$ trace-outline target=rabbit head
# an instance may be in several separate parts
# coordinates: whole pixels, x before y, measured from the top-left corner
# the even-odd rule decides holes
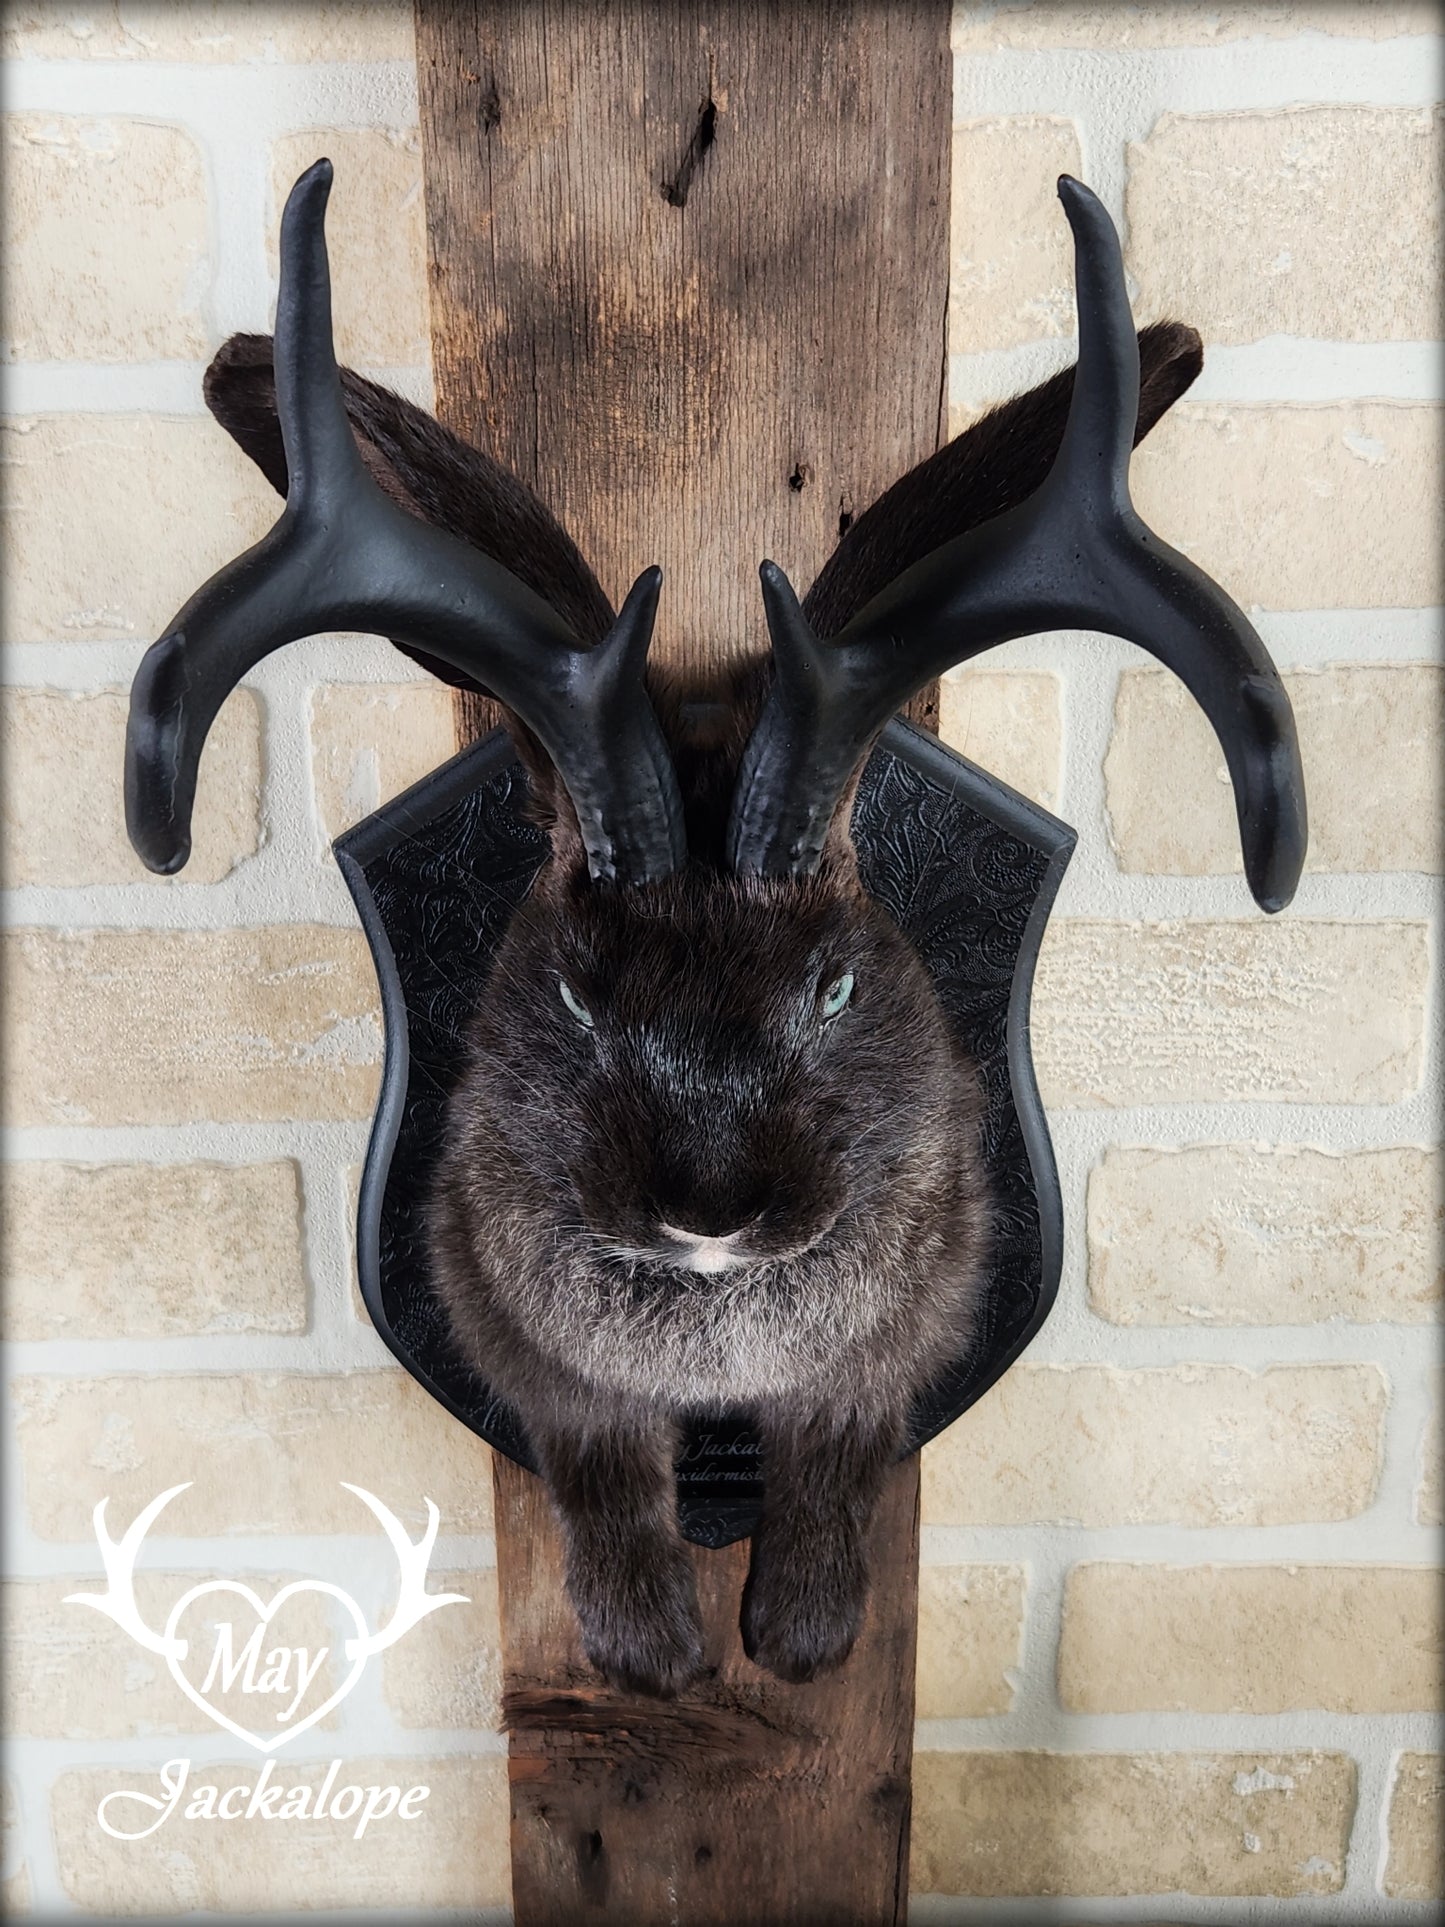
[[[473,1048],[496,1092],[496,1126],[557,1198],[568,1198],[591,1248],[621,1261],[699,1277],[796,1257],[824,1242],[842,1216],[876,1193],[930,1122],[932,1089],[956,1060],[927,972],[891,920],[863,891],[852,861],[842,852],[806,879],[739,878],[697,863],[646,890],[597,890],[579,864],[554,864],[509,928],[497,955],[473,1030]],[[676,744],[684,783],[690,762],[686,738]]]

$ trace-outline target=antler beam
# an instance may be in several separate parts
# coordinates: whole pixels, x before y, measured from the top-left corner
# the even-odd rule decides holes
[[[1064,175],[1058,189],[1075,238],[1080,358],[1062,444],[1044,484],[1022,505],[942,545],[899,576],[828,642],[814,634],[783,571],[766,562],[760,574],[776,669],[775,687],[743,757],[730,824],[730,859],[738,871],[797,877],[817,869],[830,823],[854,770],[889,717],[935,675],[1012,638],[1067,627],[1117,634],[1149,651],[1181,678],[1208,716],[1223,748],[1233,783],[1247,880],[1260,907],[1275,912],[1291,901],[1303,864],[1307,835],[1303,778],[1290,703],[1270,657],[1246,616],[1216,583],[1149,529],[1132,506],[1127,479],[1140,393],[1138,350],[1117,234],[1101,202],[1080,183]]]
[[[202,586],[145,656],[133,684],[126,753],[126,811],[130,839],[150,869],[170,874],[189,858],[191,814],[201,750],[217,710],[242,676],[277,647],[322,630],[349,630],[388,635],[424,649],[484,684],[527,723],[553,758],[576,809],[594,879],[645,884],[680,867],[686,854],[682,807],[668,750],[644,689],[644,673],[662,574],[654,567],[639,577],[609,635],[595,648],[585,648],[553,609],[501,564],[391,503],[366,473],[347,421],[332,344],[330,282],[324,230],[332,163],[320,159],[295,183],[284,211],[275,349],[276,390],[289,482],[284,514],[265,538]]]

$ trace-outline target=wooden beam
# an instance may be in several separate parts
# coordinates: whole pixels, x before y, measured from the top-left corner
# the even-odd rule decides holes
[[[944,420],[951,85],[944,0],[796,7],[605,0],[538,0],[523,6],[463,0],[418,0],[418,61],[425,157],[437,413],[536,487],[572,532],[615,601],[649,561],[668,571],[656,646],[663,656],[703,663],[765,641],[756,569],[770,555],[805,587],[853,515],[938,443]]]
[[[667,570],[656,649],[670,659],[714,664],[765,639],[755,570],[771,554],[805,588],[854,514],[937,444],[943,428],[951,106],[947,0],[770,8],[748,2],[416,0],[438,416],[526,479],[565,521],[615,602],[648,562]],[[782,1686],[745,1660],[736,1628],[747,1547],[695,1554],[707,1627],[708,1671],[672,1706],[609,1692],[584,1665],[562,1584],[560,1540],[539,1483],[498,1457],[495,1468],[505,1687],[511,1746],[513,1898],[518,1927],[606,1921],[698,1927],[893,1927],[905,1914],[917,1573],[917,1461],[896,1468],[874,1524],[875,1590],[866,1631],[844,1671],[807,1689]],[[491,724],[485,704],[458,703],[459,740]]]
[[[802,1927],[898,1927],[906,1913],[917,1598],[918,1458],[896,1467],[875,1516],[870,1553],[878,1581],[864,1633],[845,1669],[806,1688],[790,1687],[757,1670],[743,1654],[737,1621],[748,1546],[693,1552],[706,1634],[707,1670],[696,1686],[672,1704],[626,1697],[604,1687],[586,1664],[563,1587],[560,1538],[541,1482],[498,1456],[495,1465],[506,1716],[510,1732],[513,1904],[517,1927],[572,1927],[607,1920],[634,1927]]]

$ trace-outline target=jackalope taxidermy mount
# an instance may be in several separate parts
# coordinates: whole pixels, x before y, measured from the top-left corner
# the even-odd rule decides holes
[[[919,954],[861,882],[850,824],[859,773],[887,720],[940,672],[1016,636],[1068,627],[1107,632],[1142,645],[1180,676],[1212,721],[1232,773],[1248,885],[1266,911],[1289,903],[1306,848],[1302,778],[1289,702],[1259,637],[1221,588],[1142,524],[1127,493],[1130,450],[1194,378],[1202,361],[1194,331],[1166,322],[1134,334],[1115,229],[1093,193],[1065,176],[1058,189],[1076,241],[1079,367],[1004,405],[898,482],[845,535],[801,603],[773,563],[760,571],[772,651],[701,682],[647,663],[661,571],[646,569],[616,615],[585,560],[543,504],[512,476],[403,401],[335,365],[323,224],[332,168],[320,160],[294,186],[283,217],[276,336],[230,339],[207,375],[208,406],[287,498],[271,534],[200,589],[142,661],[132,696],[125,779],[129,833],[149,867],[169,874],[186,862],[198,759],[227,692],[271,650],[320,630],[380,633],[447,680],[487,690],[503,704],[551,852],[496,948],[454,1082],[426,1215],[431,1265],[456,1348],[516,1411],[566,1529],[569,1586],[591,1660],[615,1685],[663,1694],[683,1687],[702,1660],[693,1570],[678,1531],[673,1478],[679,1426],[699,1410],[745,1408],[763,1439],[764,1493],[741,1615],[747,1652],[782,1679],[802,1682],[846,1658],[865,1610],[865,1532],[886,1467],[905,1444],[911,1403],[965,1347],[988,1277],[992,1205],[975,1066],[960,1048]]]

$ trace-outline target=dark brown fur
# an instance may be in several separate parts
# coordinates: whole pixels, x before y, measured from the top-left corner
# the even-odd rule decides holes
[[[735,879],[701,863],[647,891],[598,891],[578,864],[555,866],[509,927],[475,1022],[431,1210],[437,1281],[462,1348],[521,1413],[568,1526],[570,1583],[593,1661],[616,1682],[654,1690],[679,1686],[697,1661],[696,1607],[672,1512],[677,1423],[689,1412],[744,1404],[758,1410],[764,1441],[768,1520],[756,1542],[743,1630],[753,1656],[787,1678],[804,1678],[845,1655],[863,1611],[862,1535],[880,1474],[897,1446],[911,1394],[963,1348],[980,1271],[988,1207],[977,1147],[975,1079],[948,1035],[924,967],[839,852],[821,876],[800,884]],[[713,1276],[691,1271],[663,1225],[710,1236],[743,1231],[745,1264]],[[857,980],[851,1004],[831,1023],[820,1014],[820,996],[847,969]],[[685,796],[708,762],[681,733],[675,747]],[[559,978],[576,990],[595,1020],[587,1031],[561,1002]]]
[[[659,1694],[679,1690],[700,1664],[701,1638],[691,1565],[676,1531],[673,1462],[679,1424],[690,1412],[740,1404],[755,1412],[764,1443],[765,1501],[743,1604],[743,1639],[752,1658],[787,1680],[805,1680],[845,1659],[865,1612],[865,1528],[914,1395],[964,1349],[985,1268],[989,1212],[974,1070],[954,1044],[920,959],[859,883],[843,804],[819,875],[801,882],[731,877],[720,860],[733,775],[771,674],[755,660],[702,687],[654,671],[649,681],[688,811],[689,867],[646,890],[591,886],[566,792],[526,731],[516,731],[554,854],[504,937],[472,1025],[429,1212],[436,1279],[460,1349],[521,1414],[567,1533],[569,1585],[591,1659],[616,1685]],[[1044,475],[1061,433],[1072,378],[1066,375],[1004,406],[901,481],[853,526],[809,593],[807,612],[825,635],[922,553],[1022,500]],[[517,481],[405,403],[347,372],[345,399],[367,463],[399,501],[502,560],[593,639],[610,617],[591,571],[554,519]],[[285,487],[266,339],[238,336],[216,359],[206,389],[213,410],[281,490]],[[1200,359],[1193,331],[1165,323],[1142,335],[1141,436],[1194,378]],[[855,980],[851,1001],[830,1018],[822,999],[845,972]],[[586,1024],[564,1002],[563,984],[591,1017]]]

